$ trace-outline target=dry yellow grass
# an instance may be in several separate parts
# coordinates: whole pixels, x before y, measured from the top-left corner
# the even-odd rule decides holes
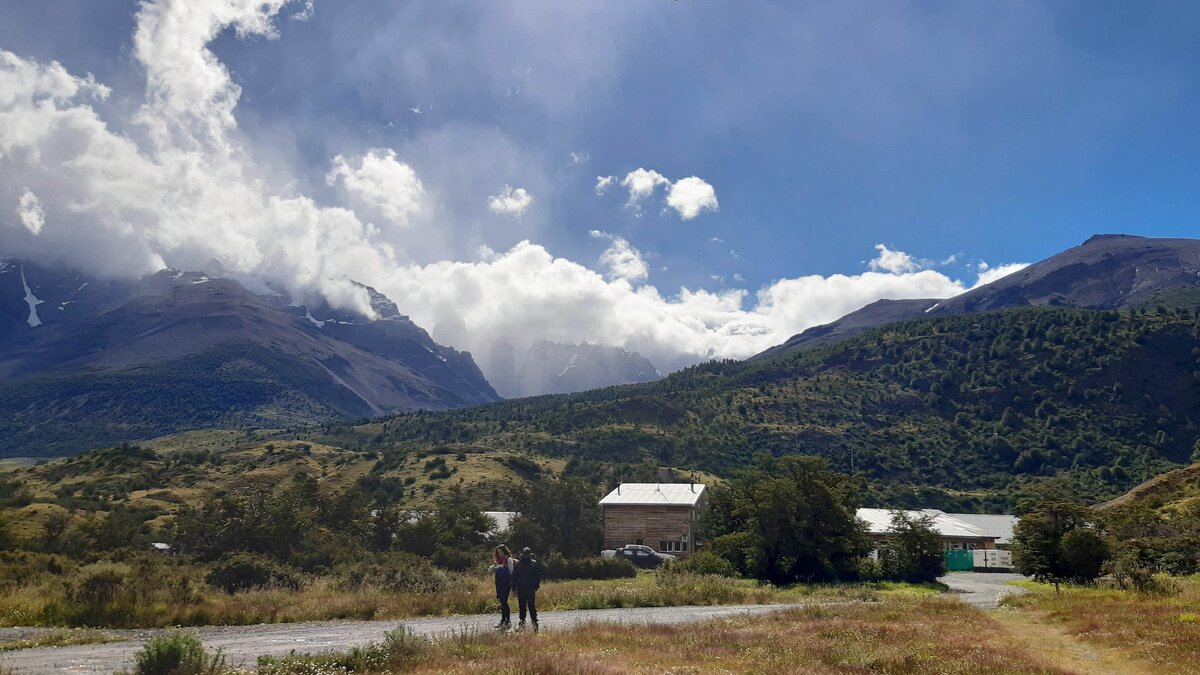
[[[861,603],[791,610],[763,616],[735,618],[684,626],[628,626],[601,624],[534,635],[460,634],[434,641],[406,640],[401,645],[372,654],[306,657],[267,665],[259,671],[272,675],[357,671],[361,672],[468,673],[672,673],[943,673],[947,674],[1066,673],[1036,653],[1036,648],[1013,641],[989,616],[955,600],[937,597],[891,596],[878,603]]]
[[[1005,600],[1008,606],[1033,614],[1034,618],[1064,631],[1079,640],[1113,650],[1124,657],[1148,664],[1147,672],[1166,673],[1200,673],[1200,576],[1172,581],[1179,593],[1163,595],[1150,595],[1108,587],[1064,587],[1060,596],[1054,593],[1053,587],[1028,584],[1033,593]]]

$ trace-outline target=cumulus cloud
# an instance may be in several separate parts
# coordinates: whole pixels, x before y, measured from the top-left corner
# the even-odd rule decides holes
[[[646,280],[649,274],[649,268],[640,251],[632,246],[626,239],[598,230],[591,230],[590,235],[594,238],[607,239],[611,241],[610,245],[601,255],[600,262],[608,268],[608,279],[622,279],[632,284]]]
[[[0,50],[0,168],[9,179],[0,184],[0,199],[18,183],[43,197],[44,223],[38,237],[5,236],[5,252],[64,262],[85,271],[113,276],[148,274],[166,266],[199,269],[216,259],[230,272],[259,273],[288,285],[298,296],[318,290],[336,304],[372,314],[366,294],[345,280],[345,273],[372,274],[395,266],[394,251],[350,210],[319,206],[309,197],[271,188],[272,180],[246,155],[232,113],[241,91],[207,46],[221,31],[231,27],[240,35],[276,36],[273,19],[287,0],[213,0],[184,3],[163,1],[142,2],[137,13],[133,55],[147,73],[146,100],[122,132],[112,130],[89,103],[109,92],[90,77],[71,76],[58,62],[43,64]]]
[[[325,178],[329,185],[340,185],[362,204],[377,211],[390,222],[399,225],[407,225],[409,217],[419,211],[424,193],[424,188],[415,171],[406,164],[396,160],[396,153],[389,149],[373,149],[353,162],[340,155],[334,158],[333,167]]]
[[[1000,279],[1029,266],[1029,263],[1010,263],[992,267],[987,263],[982,261],[977,265],[978,277],[974,287],[979,287]]]
[[[670,185],[670,181],[657,171],[639,168],[628,173],[621,181],[621,186],[626,187],[630,195],[627,204],[630,208],[640,208],[641,201],[652,195],[659,185]]]
[[[621,180],[620,185],[628,190],[627,207],[641,215],[641,205],[647,199],[653,196],[660,186],[665,186],[665,205],[676,212],[682,220],[692,220],[704,211],[717,211],[719,206],[714,187],[697,176],[691,176],[673,182],[661,173],[651,169],[639,168],[630,172]],[[616,179],[612,176],[599,176],[595,190],[597,195],[604,195]]]
[[[676,211],[683,220],[690,220],[695,218],[703,211],[717,211],[719,206],[714,188],[696,175],[678,180],[670,186],[666,201],[667,205]]]
[[[682,288],[670,296],[651,285],[632,287],[627,279],[608,270],[606,275],[552,254],[542,246],[525,240],[509,250],[475,262],[444,262],[403,266],[379,285],[382,290],[405,301],[405,311],[424,326],[454,325],[456,331],[438,335],[473,353],[486,373],[490,372],[492,347],[502,337],[520,353],[538,339],[618,345],[644,354],[661,369],[670,370],[712,357],[744,358],[783,341],[806,328],[829,322],[880,298],[947,298],[968,290],[965,284],[934,270],[900,273],[868,271],[851,275],[809,276],[778,280],[753,293],[736,287],[717,292]]]
[[[36,236],[40,234],[45,222],[44,211],[37,196],[27,188],[19,199],[16,212],[21,223],[32,235]]]
[[[138,11],[133,56],[147,74],[146,100],[132,119],[108,125],[92,105],[109,91],[89,76],[73,75],[57,62],[46,64],[0,52],[0,204],[18,205],[16,221],[0,241],[5,254],[65,262],[87,272],[111,276],[148,274],[166,266],[199,270],[215,258],[230,273],[255,273],[283,284],[297,297],[320,293],[334,305],[372,314],[364,292],[347,281],[348,276],[375,286],[402,304],[403,311],[456,347],[471,350],[487,374],[501,340],[519,350],[540,339],[617,345],[641,352],[666,371],[712,357],[742,358],[881,298],[947,297],[966,291],[965,283],[917,265],[908,254],[879,246],[879,257],[861,273],[780,279],[754,292],[744,289],[662,291],[645,283],[649,270],[641,253],[626,239],[597,232],[611,242],[601,257],[602,273],[552,253],[528,239],[500,253],[481,246],[479,260],[409,263],[353,209],[373,210],[399,223],[420,207],[423,185],[388,149],[333,158],[328,180],[345,192],[355,209],[323,206],[257,165],[232,116],[241,91],[207,45],[229,27],[242,36],[275,37],[274,21],[287,0],[145,0]],[[637,169],[620,181],[635,204],[672,183],[656,171]],[[533,200],[526,189],[507,187],[489,200],[489,208],[504,214],[522,214]],[[703,195],[679,201],[679,216],[709,208]],[[597,189],[615,183],[600,178]],[[21,212],[39,215],[28,222]]]
[[[501,193],[488,197],[488,204],[489,210],[496,214],[508,217],[518,217],[525,213],[533,202],[533,196],[523,188],[512,188],[511,186],[505,185]]]
[[[878,252],[877,257],[871,260],[869,264],[871,270],[878,272],[885,272],[893,274],[901,274],[915,272],[927,266],[923,261],[917,259],[905,252],[889,249],[885,244],[876,244],[875,248]]]

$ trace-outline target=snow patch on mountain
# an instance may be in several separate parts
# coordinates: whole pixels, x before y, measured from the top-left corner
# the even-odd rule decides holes
[[[35,327],[40,326],[42,322],[37,312],[37,306],[44,302],[34,295],[26,280],[23,266],[21,266],[21,279],[25,294],[24,299],[29,308],[29,315],[27,322],[30,327]]]

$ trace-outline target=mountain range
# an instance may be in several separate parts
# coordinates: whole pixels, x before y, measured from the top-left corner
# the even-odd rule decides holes
[[[286,291],[255,279],[235,279],[216,273],[166,271],[135,281],[101,281],[16,260],[0,262],[0,455],[64,455],[105,444],[150,438],[193,428],[286,428],[423,410],[445,410],[495,402],[501,398],[468,354],[438,344],[384,295],[364,285],[376,316],[373,320],[334,308],[319,298],[291,299]],[[1060,254],[954,298],[881,300],[824,326],[809,329],[743,364],[718,368],[746,368],[794,359],[796,354],[826,350],[884,327],[1025,308],[1127,309],[1133,307],[1191,308],[1200,305],[1200,241],[1100,235]],[[619,383],[673,391],[686,374],[664,379],[645,358],[617,348],[544,342],[534,343],[501,391],[513,396],[576,392]],[[672,395],[647,401],[636,387],[615,389],[613,402],[631,395],[638,403],[609,403],[586,414],[596,420],[687,418],[693,414]],[[721,395],[724,406],[740,413],[738,395]],[[730,447],[728,452],[741,457],[746,449]]]
[[[59,454],[111,442],[149,437],[195,427],[282,427],[420,409],[444,409],[500,400],[469,355],[438,344],[380,294],[368,288],[377,319],[332,310],[323,302],[294,306],[284,292],[258,283],[254,292],[238,281],[194,272],[164,271],[136,281],[97,282],[72,273],[9,259],[0,264],[0,433],[7,454]]]
[[[828,324],[811,328],[752,358],[770,358],[793,350],[809,348],[840,341],[881,325],[925,316],[940,317],[1018,307],[1063,307],[1100,310],[1152,304],[1192,306],[1200,296],[1200,240],[1188,239],[1150,238],[1128,235],[1103,234],[1093,236],[1083,243],[990,283],[949,299],[920,299],[880,300]]]
[[[570,393],[614,385],[650,382],[662,377],[649,360],[637,353],[632,353],[618,347],[587,344],[572,345],[543,340],[532,345],[527,353],[518,375],[518,385],[521,396]]]

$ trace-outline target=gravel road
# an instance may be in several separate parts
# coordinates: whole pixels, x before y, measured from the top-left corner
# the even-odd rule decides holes
[[[495,614],[412,619],[403,621],[336,621],[230,627],[202,627],[194,630],[208,649],[222,649],[230,666],[252,667],[260,655],[282,656],[293,652],[308,653],[345,650],[350,647],[380,641],[385,633],[403,624],[419,635],[439,635],[461,630],[491,630],[497,619]],[[19,650],[0,654],[0,665],[22,674],[69,672],[84,675],[104,675],[132,668],[132,657],[148,639],[161,631],[112,631],[129,641],[105,644]],[[778,605],[691,606],[664,608],[639,608],[540,612],[543,630],[596,622],[677,624],[747,614],[760,614],[803,605]],[[1025,592],[1021,588],[1006,585],[1008,581],[1026,578],[1013,573],[950,573],[940,579],[966,602],[982,609],[994,609],[1003,595]],[[0,629],[0,637],[12,639],[38,629]]]
[[[195,630],[208,649],[222,648],[229,666],[253,667],[259,655],[286,655],[294,651],[309,653],[346,650],[350,647],[380,641],[385,633],[402,624],[420,635],[438,635],[460,630],[492,630],[498,616],[489,614],[415,619],[400,621],[339,621],[228,627],[203,627]],[[129,638],[128,642],[49,648],[27,649],[0,654],[0,666],[11,668],[18,673],[71,673],[93,675],[105,675],[132,668],[133,656],[155,631],[112,631]],[[641,608],[539,612],[542,630],[596,622],[679,624],[737,615],[766,613],[800,605],[736,605],[732,606],[693,606],[662,608]]]
[[[962,600],[980,609],[996,609],[1002,596],[1024,594],[1026,589],[1006,584],[1010,581],[1028,579],[1023,575],[1007,573],[995,573],[951,572],[938,580],[950,587],[952,592],[960,594]]]

